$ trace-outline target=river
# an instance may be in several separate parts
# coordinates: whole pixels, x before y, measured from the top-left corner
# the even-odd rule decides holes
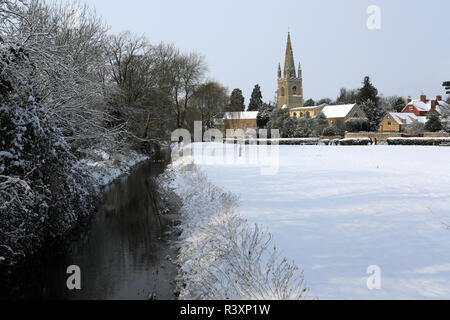
[[[54,246],[49,252],[43,253],[23,271],[17,276],[12,287],[0,289],[0,298],[14,299],[59,300],[126,300],[131,299],[135,300],[160,299],[174,299],[174,280],[177,273],[176,267],[167,258],[176,256],[175,249],[171,248],[169,236],[166,234],[170,223],[159,214],[155,177],[164,171],[167,161],[148,161],[139,165],[127,176],[123,176],[107,187],[95,215],[86,223],[68,237],[63,245]],[[79,266],[81,271],[81,290],[68,291],[66,283],[68,277],[67,268],[72,265]]]

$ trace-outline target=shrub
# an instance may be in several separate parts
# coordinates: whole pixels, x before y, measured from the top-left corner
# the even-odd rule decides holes
[[[410,145],[429,146],[439,146],[445,144],[449,144],[450,142],[450,138],[390,138],[386,140],[389,145]]]
[[[337,135],[336,132],[335,128],[333,127],[327,127],[329,128],[325,128],[322,135],[326,137],[332,137]]]
[[[420,122],[416,122],[411,124],[407,126],[407,133],[413,135],[423,134],[425,131],[425,124]]]
[[[345,124],[345,130],[349,132],[356,132],[369,131],[370,129],[370,123],[368,119],[362,118],[353,118],[348,120],[347,120]]]
[[[360,138],[358,139],[343,139],[339,141],[339,144],[343,146],[351,146],[364,145],[366,146],[372,143],[372,140],[369,138]]]

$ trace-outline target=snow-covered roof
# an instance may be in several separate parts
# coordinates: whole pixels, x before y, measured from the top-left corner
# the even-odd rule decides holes
[[[426,123],[427,119],[427,117],[423,116],[416,116],[415,114],[411,113],[398,113],[390,112],[389,115],[399,124],[404,125],[404,124],[408,125],[417,122]]]
[[[323,112],[328,119],[339,118],[343,118],[347,117],[349,113],[353,110],[356,105],[357,104],[349,104],[347,105],[332,105],[326,106],[323,110]]]
[[[419,100],[412,100],[411,102],[407,104],[406,108],[411,107],[409,106],[414,106],[420,111],[425,112],[429,112],[431,109],[431,100],[428,100],[425,104],[423,101]],[[446,102],[442,101],[436,101],[436,111],[440,113],[441,114],[446,114],[450,113],[450,107]]]
[[[258,112],[256,111],[249,111],[247,112],[229,112],[225,113],[224,118],[224,120],[256,120],[258,115]]]
[[[301,111],[314,110],[319,108],[322,106],[309,106],[307,107],[299,107],[289,109],[292,111]]]

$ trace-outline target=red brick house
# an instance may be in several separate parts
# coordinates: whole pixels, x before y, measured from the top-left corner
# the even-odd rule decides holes
[[[420,100],[416,100],[408,99],[408,105],[403,109],[402,113],[412,113],[419,117],[422,116],[427,116],[434,113],[440,116],[445,116],[449,114],[450,110],[450,106],[446,102],[442,101],[442,96],[437,96],[435,100],[427,100],[426,95],[421,95]]]

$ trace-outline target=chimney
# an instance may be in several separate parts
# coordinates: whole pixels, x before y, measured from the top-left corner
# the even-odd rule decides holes
[[[422,94],[420,98],[420,100],[424,103],[426,103],[427,99],[426,100],[426,95]]]
[[[431,108],[430,112],[436,112],[436,102],[437,104],[436,100],[431,100]]]
[[[407,101],[409,101],[406,103],[410,104],[412,102],[412,98],[409,96]]]
[[[436,98],[437,101],[442,101],[442,96],[440,95],[439,94]]]

